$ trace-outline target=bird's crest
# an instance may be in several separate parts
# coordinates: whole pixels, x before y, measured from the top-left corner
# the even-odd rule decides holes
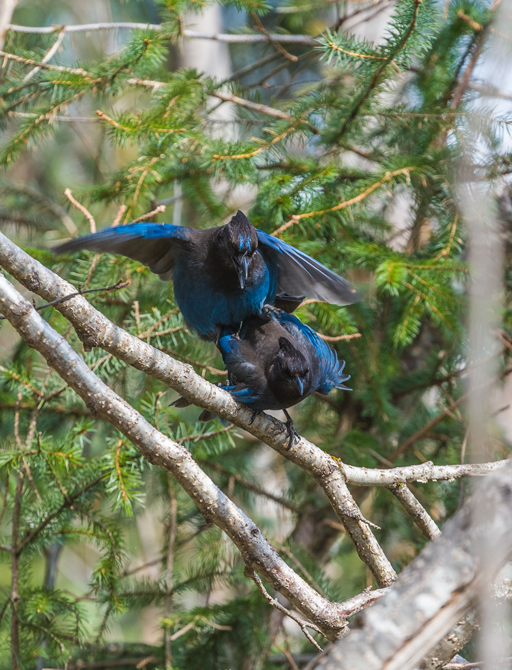
[[[241,255],[254,252],[258,246],[258,240],[256,230],[244,214],[239,209],[229,222],[223,228],[223,233],[226,237],[226,242],[232,249],[234,254]]]

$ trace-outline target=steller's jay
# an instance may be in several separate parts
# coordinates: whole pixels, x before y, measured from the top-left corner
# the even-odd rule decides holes
[[[237,332],[241,323],[250,316],[259,314],[266,303],[278,305],[287,311],[293,311],[305,296],[340,305],[350,304],[358,299],[356,291],[348,282],[294,247],[255,228],[239,210],[227,225],[203,230],[198,230],[169,224],[137,223],[105,229],[99,232],[75,239],[54,248],[55,253],[84,249],[123,255],[147,265],[164,280],[173,280],[175,299],[187,323],[205,340],[217,340],[221,331]]]
[[[302,323],[298,318],[275,307],[266,305],[261,316],[250,317],[243,324],[239,336],[227,331],[221,334],[218,345],[228,372],[228,385],[223,387],[237,400],[244,403],[254,410],[254,415],[264,410],[284,410],[291,446],[296,435],[293,422],[286,409],[298,403],[315,392],[327,395],[334,387],[349,390],[344,384],[351,376],[342,373],[346,362],[339,360],[336,353],[308,326]],[[214,417],[210,412],[204,410],[199,419],[205,421]],[[180,407],[188,405],[187,400],[179,399],[174,405]]]

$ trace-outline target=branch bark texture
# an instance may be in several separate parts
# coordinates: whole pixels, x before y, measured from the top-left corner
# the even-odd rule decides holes
[[[413,562],[401,573],[394,586],[379,602],[360,617],[359,625],[343,640],[338,641],[315,667],[320,670],[413,670],[444,635],[453,629],[463,616],[469,612],[483,583],[490,582],[512,553],[512,463],[505,468],[492,475],[481,484],[471,500],[449,521],[442,536],[429,544]],[[479,561],[478,545],[483,541],[492,549],[493,563],[484,574]],[[423,664],[422,668],[440,666]]]

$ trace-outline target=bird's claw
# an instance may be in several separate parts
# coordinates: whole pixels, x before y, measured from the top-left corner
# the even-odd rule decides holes
[[[271,318],[275,318],[280,314],[281,310],[273,305],[269,304],[265,304],[262,309],[261,312],[262,316],[270,320]]]
[[[299,441],[300,437],[295,428],[293,420],[287,411],[283,410],[286,416],[287,420],[285,424],[288,434],[289,439],[289,443],[286,449],[287,451],[291,449],[293,445],[295,438]]]
[[[295,429],[293,420],[289,419],[291,420],[287,421],[285,425],[286,425],[288,433],[289,439],[289,443],[286,449],[287,451],[291,449],[294,443],[295,439],[299,440],[299,435],[296,431]]]

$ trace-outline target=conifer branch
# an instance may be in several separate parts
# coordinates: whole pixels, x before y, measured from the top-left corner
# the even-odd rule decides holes
[[[425,436],[425,434],[429,432],[445,418],[448,416],[468,399],[468,392],[452,403],[443,411],[435,417],[395,449],[389,457],[389,461],[394,461],[404,454],[406,450],[410,448],[415,442]],[[512,366],[509,366],[501,374],[485,383],[488,388],[497,381],[506,377],[512,372]]]
[[[60,115],[52,115],[51,119],[50,119],[52,123],[56,122],[67,123],[92,123],[94,124],[101,123],[101,119],[96,118],[92,117],[84,117]],[[26,118],[24,119],[33,118],[31,119],[38,118],[39,115],[34,113],[9,111],[6,115],[13,118]]]
[[[282,225],[272,233],[273,237],[279,235],[293,225],[304,219],[316,216],[319,216],[344,209],[362,201],[381,186],[398,176],[403,175],[409,180],[409,173],[417,169],[414,167],[409,167],[396,170],[392,172],[387,172],[383,178],[373,184],[358,195],[331,208],[293,215],[289,221]]]
[[[119,123],[113,119],[101,110],[97,110],[96,113],[100,120],[106,121],[111,125],[117,128],[119,128],[128,132],[132,132],[132,129]],[[174,129],[164,128],[152,128],[152,131],[156,133],[172,134],[180,132],[184,132],[187,128],[178,128]]]
[[[289,53],[285,48],[281,46],[279,42],[273,39],[272,37],[264,27],[259,17],[256,13],[252,12],[251,15],[256,25],[256,27],[261,34],[266,36],[269,42],[288,60],[292,62],[298,62],[298,57]]]
[[[378,84],[382,75],[389,64],[391,64],[398,54],[403,49],[416,26],[419,9],[422,0],[414,0],[414,8],[413,17],[407,30],[399,41],[392,53],[387,57],[374,73],[369,84],[343,123],[338,133],[336,134],[335,141],[339,142],[351,124],[358,114],[362,107]]]
[[[26,58],[0,50],[0,57],[20,63],[24,65],[37,67],[37,68],[80,75],[91,78],[92,74],[80,68],[74,68],[49,64],[44,62]]]
[[[280,134],[275,136],[270,142],[264,144],[253,151],[240,154],[230,155],[222,155],[214,154],[212,157],[213,160],[234,160],[250,158],[268,149],[278,143],[293,131],[299,123],[295,123]]]
[[[333,43],[332,41],[328,41],[327,44],[330,48],[334,50],[356,58],[374,60],[388,60],[384,57],[381,57],[373,55],[359,53],[350,51],[339,46]]]

